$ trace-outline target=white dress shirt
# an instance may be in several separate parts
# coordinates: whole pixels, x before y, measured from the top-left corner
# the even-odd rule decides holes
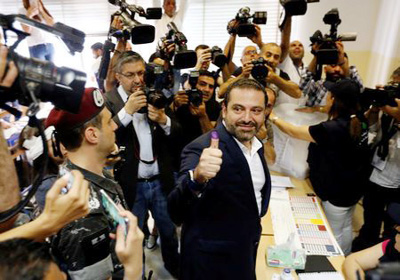
[[[244,145],[240,142],[234,137],[233,137],[239,146],[243,153],[246,159],[250,169],[254,192],[258,208],[260,214],[261,210],[262,196],[261,191],[265,183],[266,178],[264,168],[260,157],[257,151],[262,148],[262,144],[255,136],[251,141],[251,151]]]
[[[126,112],[125,108],[122,108],[118,113],[118,117],[121,122],[125,127],[132,121],[134,129],[136,133],[138,139],[140,150],[140,159],[147,161],[153,161],[154,157],[152,143],[152,139],[151,128],[149,124],[147,114],[139,113],[135,113],[131,115]],[[138,178],[149,178],[159,174],[158,160],[151,164],[147,164],[139,160],[138,174]],[[160,124],[160,126],[164,131],[166,135],[170,135],[171,124],[171,120],[167,115],[167,122],[164,126]],[[128,96],[122,86],[119,86],[117,90],[124,103],[128,100]]]

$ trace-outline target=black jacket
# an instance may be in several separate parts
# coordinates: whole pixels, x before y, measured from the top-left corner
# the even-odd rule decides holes
[[[115,172],[115,178],[122,187],[128,205],[131,210],[135,200],[137,179],[139,160],[140,148],[136,132],[131,121],[126,127],[122,125],[117,115],[118,113],[125,105],[116,88],[106,93],[106,105],[113,115],[113,119],[118,126],[116,133],[116,140],[118,145],[126,147],[125,156],[125,160]],[[174,185],[173,169],[172,146],[180,136],[181,130],[179,123],[175,121],[174,117],[167,107],[166,113],[171,119],[171,131],[169,136],[165,135],[164,131],[159,125],[149,122],[152,134],[153,144],[153,150],[158,161],[160,173],[160,178],[164,192],[167,194],[171,191]]]

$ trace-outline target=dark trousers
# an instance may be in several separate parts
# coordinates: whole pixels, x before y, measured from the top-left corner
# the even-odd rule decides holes
[[[384,228],[383,237],[386,238],[386,234],[390,232],[394,225],[390,218],[386,213],[386,209],[389,204],[393,202],[400,202],[400,188],[386,188],[371,182],[369,182],[367,193],[365,195],[363,200],[364,214],[364,222],[359,235],[353,243],[353,251],[357,251],[374,245],[381,241],[380,234],[382,222],[384,222]]]

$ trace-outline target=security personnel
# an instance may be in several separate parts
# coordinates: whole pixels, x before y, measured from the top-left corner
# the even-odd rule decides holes
[[[117,127],[113,120],[109,111],[104,105],[104,99],[100,90],[93,88],[85,90],[79,112],[75,114],[54,108],[50,113],[45,126],[54,126],[56,142],[61,142],[67,151],[68,160],[65,167],[71,170],[78,169],[90,183],[89,215],[73,222],[61,229],[52,241],[53,252],[66,264],[71,279],[101,280],[110,278],[116,264],[111,260],[114,253],[114,248],[108,236],[111,231],[111,224],[103,204],[100,190],[104,191],[116,204],[120,204],[126,207],[120,186],[107,175],[103,171],[108,156],[114,151],[115,136],[114,131]]]

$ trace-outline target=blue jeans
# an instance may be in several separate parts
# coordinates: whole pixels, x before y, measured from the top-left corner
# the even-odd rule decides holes
[[[146,214],[149,209],[155,221],[155,223],[159,232],[161,244],[161,251],[165,267],[172,273],[177,271],[179,265],[178,242],[176,233],[176,229],[167,211],[167,199],[162,190],[161,183],[158,179],[150,182],[138,182],[136,185],[137,190],[135,202],[132,211],[137,218],[139,227],[143,230],[144,223]]]
[[[54,55],[54,48],[53,44],[49,43],[45,44],[41,44],[30,47],[29,48],[30,56],[41,60],[53,61]]]

